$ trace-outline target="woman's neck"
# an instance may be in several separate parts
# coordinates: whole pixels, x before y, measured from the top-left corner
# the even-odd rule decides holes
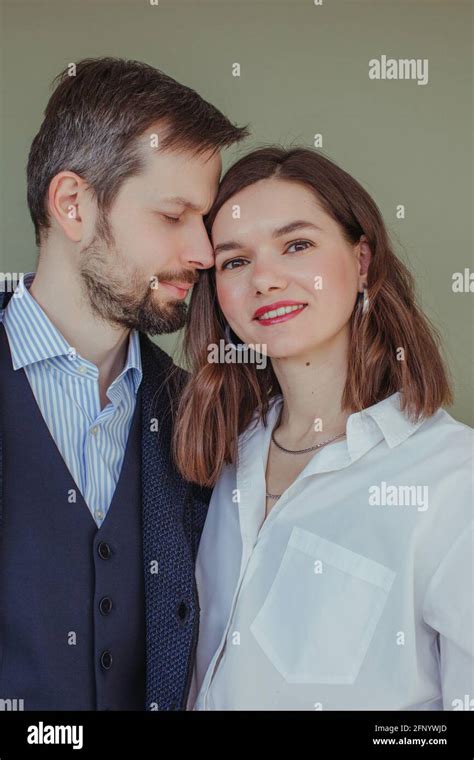
[[[320,347],[304,356],[300,356],[272,359],[272,364],[281,388],[283,397],[283,406],[278,429],[278,441],[289,448],[298,448],[309,442],[315,444],[345,430],[347,420],[352,412],[341,410],[341,402],[347,375],[347,337],[342,336],[336,346],[333,340],[330,345]]]

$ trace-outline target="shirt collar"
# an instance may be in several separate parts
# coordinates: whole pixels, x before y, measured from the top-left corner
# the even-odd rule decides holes
[[[357,413],[352,414],[347,420],[346,437],[348,448],[353,461],[361,456],[375,444],[383,438],[390,449],[399,445],[416,431],[425,422],[422,418],[416,421],[412,420],[406,412],[401,410],[401,393],[397,391],[381,401]]]
[[[3,321],[9,342],[13,368],[16,370],[38,362],[58,357],[65,357],[69,359],[66,366],[72,370],[70,359],[75,350],[55,326],[29,291],[35,276],[35,271],[22,276],[3,314]],[[139,337],[138,330],[132,330],[130,334],[127,357],[123,370],[110,386],[111,388],[117,385],[125,374],[131,369],[135,394],[142,379],[142,368]],[[84,359],[80,360],[91,367],[95,367]]]
[[[424,422],[424,417],[417,420],[411,419],[407,412],[401,410],[401,392],[396,392],[383,400],[360,412],[361,418],[369,419],[375,423],[381,431],[389,447],[393,448],[401,443],[416,431]]]

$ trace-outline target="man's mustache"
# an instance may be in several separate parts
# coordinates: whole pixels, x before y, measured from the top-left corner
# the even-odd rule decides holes
[[[169,271],[160,273],[155,276],[157,281],[168,282],[172,284],[175,282],[179,282],[194,285],[199,281],[199,274],[188,270],[184,270],[180,272],[173,272]]]

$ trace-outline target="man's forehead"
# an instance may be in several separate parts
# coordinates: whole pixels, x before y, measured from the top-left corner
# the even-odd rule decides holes
[[[163,197],[162,202],[178,205],[182,206],[193,211],[201,211],[201,204],[191,201],[188,197],[180,196],[171,196],[169,197]]]
[[[172,206],[203,213],[203,209],[208,210],[214,201],[217,191],[222,166],[220,152],[197,155],[189,153],[170,150],[154,150],[152,159],[147,161],[147,165],[143,177],[157,202],[166,203]]]
[[[155,159],[156,163],[173,165],[174,167],[189,166],[197,168],[222,168],[222,162],[220,149],[216,147],[195,146],[189,146],[177,144],[166,145],[167,133],[149,130],[138,138],[141,150],[146,157],[151,157]]]
[[[146,164],[149,173],[158,176],[163,174],[174,178],[176,184],[185,185],[187,180],[191,177],[198,181],[218,181],[222,168],[222,160],[219,151],[213,154],[209,153],[197,154],[190,151],[155,150],[148,154]],[[174,193],[178,196],[186,194],[179,189]]]

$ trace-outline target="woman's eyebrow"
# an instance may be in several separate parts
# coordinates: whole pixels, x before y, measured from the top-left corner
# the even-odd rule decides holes
[[[323,230],[313,223],[302,220],[296,220],[273,230],[271,234],[272,238],[277,238],[303,228],[310,228],[321,231]],[[233,241],[228,241],[218,245],[214,249],[215,256],[219,253],[232,250],[238,250],[244,248],[243,244]]]

